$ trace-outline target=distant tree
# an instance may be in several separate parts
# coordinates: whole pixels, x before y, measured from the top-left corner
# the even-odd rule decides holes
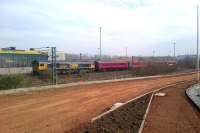
[[[178,66],[182,68],[195,68],[196,66],[196,59],[195,58],[190,56],[186,56],[186,57],[178,60]]]

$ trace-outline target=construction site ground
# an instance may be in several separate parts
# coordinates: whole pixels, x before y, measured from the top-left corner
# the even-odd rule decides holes
[[[151,91],[172,83],[183,81],[187,81],[192,80],[196,76],[193,74],[189,74],[187,75],[168,77],[159,78],[117,82],[109,83],[97,84],[85,85],[70,87],[54,90],[48,90],[24,93],[8,95],[0,95],[0,132],[12,133],[39,132],[39,133],[50,132],[56,132],[60,133],[65,132],[69,130],[78,126],[83,123],[88,122],[94,117],[103,112],[107,108],[117,102],[123,102],[127,101],[147,92]]]
[[[193,104],[187,97],[185,94],[185,90],[192,84],[191,82],[187,82],[171,87],[170,87],[159,92],[167,94],[165,95],[167,96],[154,96],[147,117],[143,131],[143,133],[199,133],[200,131],[200,113],[196,107]]]
[[[146,94],[141,97],[135,99],[123,104],[123,105],[118,107],[113,110],[109,110],[108,112],[101,115],[97,118],[92,121],[93,122],[83,124],[78,127],[67,132],[68,133],[136,133],[139,131],[141,123],[142,123],[144,115],[151,99],[152,95],[152,93],[147,93],[149,94]]]

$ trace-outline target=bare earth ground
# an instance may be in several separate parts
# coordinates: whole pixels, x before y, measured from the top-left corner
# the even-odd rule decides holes
[[[174,87],[171,87],[160,92],[164,92],[168,95],[164,97],[154,97],[151,104],[148,116],[147,117],[143,131],[145,133],[199,133],[200,131],[200,113],[185,95],[185,91],[188,87],[188,83],[186,84],[180,84]]]
[[[107,114],[106,114],[90,123],[82,124],[81,127],[77,127],[76,129],[72,129],[69,133],[137,133],[139,129],[145,113],[148,105],[151,98],[152,93],[149,93],[144,96],[130,102],[129,102],[122,106],[117,108],[117,109],[112,111]]]
[[[79,125],[81,123],[88,122],[94,117],[101,113],[106,108],[117,102],[124,102],[135,97],[151,90],[153,90],[168,84],[174,83],[180,81],[193,79],[196,76],[193,74],[181,76],[170,77],[155,79],[150,79],[130,81],[126,81],[100,84],[86,85],[70,87],[63,89],[42,91],[23,94],[9,95],[0,96],[0,132],[5,133],[9,133],[38,132],[42,133],[47,132],[64,132]]]

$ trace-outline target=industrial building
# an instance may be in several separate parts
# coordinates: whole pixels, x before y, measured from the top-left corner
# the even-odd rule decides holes
[[[0,75],[8,74],[13,73],[31,73],[32,71],[32,62],[35,61],[47,61],[48,59],[48,53],[34,50],[35,49],[25,50],[18,50],[14,47],[10,47],[8,48],[4,48],[0,49]]]

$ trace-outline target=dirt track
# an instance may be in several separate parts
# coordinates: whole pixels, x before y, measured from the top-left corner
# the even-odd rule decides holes
[[[158,97],[154,96],[150,108],[145,124],[143,131],[143,133],[199,133],[200,131],[200,113],[190,100],[186,97],[185,92],[185,91],[191,83],[183,83],[185,84],[181,84],[171,87],[170,87],[160,92],[163,92],[167,94],[166,96],[162,97]]]
[[[120,82],[99,84],[70,87],[65,89],[51,90],[47,91],[35,92],[27,94],[20,94],[14,95],[0,96],[0,132],[7,132],[5,133],[14,132],[20,133],[25,132],[64,132],[72,128],[77,126],[81,123],[89,121],[93,117],[97,115],[103,111],[107,107],[111,105],[116,102],[123,102],[133,98],[148,91],[164,86],[164,85],[184,80],[190,80],[194,78],[194,74],[192,75],[188,75],[176,77],[171,77],[156,79],[150,79],[131,81],[126,81]]]

